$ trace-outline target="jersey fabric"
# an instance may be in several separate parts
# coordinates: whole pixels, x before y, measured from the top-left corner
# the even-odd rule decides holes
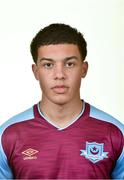
[[[17,115],[12,118],[3,124],[0,128],[0,179],[124,179],[124,126],[120,122],[104,112],[85,102],[85,106],[81,113],[71,124],[64,128],[58,128],[49,122],[40,111],[37,104],[32,107],[24,112]]]

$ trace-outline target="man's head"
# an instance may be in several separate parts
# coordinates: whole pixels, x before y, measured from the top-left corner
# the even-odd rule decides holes
[[[36,35],[31,44],[31,52],[35,63],[32,66],[32,68],[35,78],[39,81],[42,92],[42,101],[56,104],[63,105],[71,102],[75,102],[80,100],[80,89],[81,79],[86,76],[88,67],[88,62],[84,61],[87,53],[86,47],[86,43],[84,39],[82,34],[75,29],[67,25],[63,24],[52,24],[42,30]]]
[[[31,43],[30,48],[33,59],[35,63],[37,63],[38,53],[38,48],[45,45],[49,45],[66,44],[73,44],[77,45],[82,58],[82,60],[84,60],[87,54],[87,45],[85,40],[83,36],[80,32],[77,31],[77,29],[73,28],[70,26],[69,25],[56,23],[57,24],[52,24],[48,26],[43,29],[40,30],[33,39]]]

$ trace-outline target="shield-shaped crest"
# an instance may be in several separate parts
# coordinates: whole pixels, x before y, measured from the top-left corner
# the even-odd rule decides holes
[[[85,156],[85,158],[90,160],[91,162],[95,163],[99,161],[105,159],[103,158],[108,158],[107,153],[108,155],[108,152],[104,152],[104,143],[89,142],[86,142],[86,150],[81,150],[81,155],[84,156]]]

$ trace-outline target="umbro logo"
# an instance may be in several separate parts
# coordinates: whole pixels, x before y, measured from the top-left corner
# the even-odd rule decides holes
[[[23,156],[23,160],[28,160],[37,159],[36,154],[40,151],[38,151],[34,149],[30,148],[22,152]]]

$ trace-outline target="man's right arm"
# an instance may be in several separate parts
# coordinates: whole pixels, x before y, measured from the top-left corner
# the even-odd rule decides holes
[[[13,179],[12,171],[11,170],[8,164],[8,161],[5,153],[3,149],[2,143],[2,139],[3,129],[1,125],[0,130],[0,179]]]

